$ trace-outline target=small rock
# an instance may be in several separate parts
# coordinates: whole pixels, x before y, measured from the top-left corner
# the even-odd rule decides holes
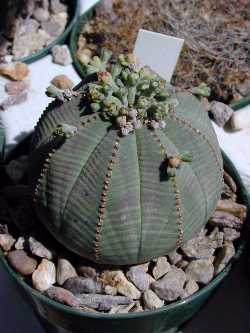
[[[224,235],[224,240],[227,241],[233,241],[237,239],[241,236],[240,232],[239,232],[232,228],[225,228],[223,229]]]
[[[91,60],[91,55],[85,53],[84,50],[78,50],[76,54],[77,58],[80,62],[81,64],[86,66]]]
[[[29,248],[32,254],[39,257],[49,259],[47,260],[51,260],[53,256],[52,257],[52,252],[47,249],[44,245],[32,237],[29,237],[28,241],[29,245]]]
[[[104,290],[103,289],[101,282],[95,279],[90,278],[78,277],[72,277],[67,280],[64,284],[64,288],[71,291],[74,294],[89,293],[93,294],[100,293]]]
[[[63,285],[65,281],[66,281],[70,278],[75,277],[77,277],[77,274],[75,269],[68,260],[61,258],[58,260],[57,271],[57,279],[56,277],[57,282],[59,285]]]
[[[104,271],[101,276],[102,279],[105,283],[110,285],[116,287],[118,292],[122,295],[126,296],[132,299],[139,299],[141,295],[141,293],[132,283],[127,280],[123,272],[121,271]]]
[[[176,251],[172,251],[172,252],[168,254],[168,256],[170,263],[174,265],[178,263],[178,262],[182,260],[182,255],[180,254]]]
[[[237,229],[241,229],[243,224],[243,220],[242,222],[240,219],[229,213],[220,211],[215,211],[215,212],[211,218],[210,217],[209,223],[213,226],[234,228]]]
[[[250,79],[245,80],[242,84],[238,84],[237,87],[237,88],[241,95],[246,96],[249,94],[250,94]]]
[[[159,257],[157,260],[155,267],[153,268],[153,272],[152,272],[155,279],[157,280],[163,276],[171,270],[171,267],[169,263],[168,262],[166,257]]]
[[[29,33],[24,34],[14,39],[12,52],[15,60],[29,55],[41,49],[46,45],[47,45],[51,38],[49,34],[45,31],[41,29],[40,28],[37,32]]]
[[[48,20],[50,16],[49,11],[44,9],[40,7],[36,8],[33,14],[33,15],[36,20],[41,22],[46,21]]]
[[[199,286],[195,280],[191,279],[189,279],[186,283],[184,290],[183,296],[182,294],[181,297],[183,299],[188,297],[192,295],[199,290]]]
[[[0,68],[0,74],[9,78],[15,81],[21,81],[25,78],[27,77],[30,72],[29,68],[28,67],[25,63],[17,62],[18,63],[14,63],[3,65]]]
[[[92,294],[77,294],[76,296],[80,302],[80,306],[85,306],[102,311],[106,311],[111,309],[113,306],[118,305],[128,305],[132,303],[132,301],[130,298],[122,296],[112,296],[108,295]]]
[[[186,280],[186,276],[183,270],[172,266],[171,271],[167,273],[164,277],[152,284],[152,287],[156,294],[162,299],[169,301],[173,301],[179,298],[183,293],[183,287]]]
[[[229,213],[235,216],[241,220],[243,221],[246,219],[247,211],[247,207],[231,200],[219,200],[216,209],[217,211],[221,211]]]
[[[72,307],[79,307],[80,305],[80,301],[69,291],[63,288],[59,287],[51,287],[45,291],[45,295],[46,295],[50,298],[60,303],[65,304]]]
[[[118,288],[114,287],[107,285],[104,290],[107,295],[111,295],[113,296],[117,295],[117,289]]]
[[[11,160],[5,168],[5,170],[12,182],[17,183],[18,183],[23,179],[27,172],[28,164],[28,156],[26,155],[22,155],[21,157],[15,160]]]
[[[9,251],[12,247],[16,240],[9,234],[0,234],[0,247],[5,251]]]
[[[62,33],[62,28],[59,23],[55,21],[55,20],[51,18],[51,19],[42,22],[42,27],[44,30],[49,36],[56,37]]]
[[[187,267],[185,271],[187,276],[192,279],[199,283],[205,284],[205,285],[209,283],[212,280],[214,272],[214,268],[213,265],[209,259],[199,259],[191,262],[190,263]]]
[[[222,247],[224,238],[224,236],[223,232],[219,231],[219,229],[217,226],[211,233],[208,238],[213,242],[213,246],[216,248],[218,248]]]
[[[78,39],[77,44],[78,50],[81,50],[85,48],[83,47],[85,47],[87,43],[87,39],[82,35],[80,35]]]
[[[188,242],[181,247],[182,250],[185,255],[190,258],[205,259],[209,258],[210,257],[214,255],[215,250],[213,247],[213,241],[211,240],[207,237],[203,235],[199,235],[199,236],[189,240]]]
[[[56,269],[54,263],[46,259],[42,259],[41,263],[39,265],[32,275],[32,280],[34,288],[40,291],[45,291],[51,287],[56,281]]]
[[[5,91],[10,95],[15,95],[20,93],[28,89],[29,87],[29,82],[27,81],[15,81],[13,82],[9,82],[5,84]]]
[[[178,268],[182,268],[183,269],[187,267],[189,263],[189,261],[185,260],[183,260],[177,263],[179,264]]]
[[[84,277],[87,277],[95,279],[97,275],[96,270],[92,267],[87,266],[83,265],[80,265],[77,270],[79,274],[80,275]]]
[[[72,60],[70,52],[66,44],[61,46],[57,45],[53,47],[52,50],[53,61],[54,63],[66,66],[72,63]]]
[[[128,305],[119,305],[113,306],[109,312],[111,314],[124,314],[129,312],[134,306],[135,305],[134,302],[133,302]]]
[[[66,75],[59,75],[55,77],[54,77],[51,83],[58,88],[63,90],[68,89],[69,89],[73,88],[74,84]]]
[[[215,275],[216,275],[222,271],[233,257],[235,256],[235,250],[234,246],[232,242],[227,242],[223,247],[219,253],[217,257],[214,265],[215,269]]]
[[[150,281],[149,280],[148,275],[145,271],[145,269],[139,266],[134,266],[130,268],[126,275],[129,281],[131,281],[140,291],[144,291],[148,289]]]
[[[131,311],[131,312],[135,312],[135,313],[139,312],[143,312],[143,309],[140,303],[140,301],[136,301],[134,304],[134,306]]]
[[[225,127],[224,126],[228,120],[229,120],[233,113],[233,109],[229,106],[221,102],[213,101],[210,105],[210,111],[212,114],[217,125],[221,127]]]
[[[6,225],[0,224],[0,234],[8,234],[8,226],[5,224]]]
[[[135,265],[131,267],[132,269],[132,267],[135,268],[139,268],[143,270],[147,273],[148,271],[150,262],[146,262],[146,263]]]
[[[60,27],[60,32],[59,30],[58,35],[62,33],[64,32],[62,31],[64,31],[67,24],[68,18],[68,14],[66,13],[60,13],[52,15],[52,22],[53,22],[57,23]]]
[[[10,265],[20,274],[24,276],[28,276],[32,274],[35,270],[37,266],[37,261],[33,258],[29,257],[25,251],[21,250],[16,250],[11,252],[10,252],[7,257]]]
[[[164,303],[150,288],[143,293],[143,300],[145,305],[147,309],[152,310],[162,307],[164,304]]]
[[[17,105],[23,103],[27,100],[28,96],[27,92],[24,92],[22,93],[8,97],[1,102],[0,105],[0,110],[5,110],[12,106]]]
[[[50,8],[51,12],[55,14],[63,12],[66,12],[67,10],[67,6],[64,4],[59,0],[51,0],[50,3]]]
[[[223,172],[223,176],[225,183],[229,186],[233,193],[236,193],[237,191],[237,186],[233,178],[224,170]]]
[[[33,33],[37,31],[39,27],[39,22],[37,22],[37,20],[29,18],[30,19],[20,20],[17,24],[17,29],[16,33],[14,37],[14,39],[17,38],[21,35],[25,34],[29,34]]]
[[[16,243],[15,244],[15,249],[18,250],[23,250],[24,248],[25,238],[23,237],[19,237]]]

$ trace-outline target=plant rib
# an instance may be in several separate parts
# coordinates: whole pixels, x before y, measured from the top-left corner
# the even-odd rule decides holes
[[[184,233],[183,228],[183,215],[182,204],[180,196],[180,192],[178,188],[177,179],[176,175],[170,177],[172,184],[174,194],[175,204],[175,208],[177,216],[178,234],[176,245],[178,248],[183,242]],[[161,152],[164,151],[167,156],[169,156],[168,155],[165,148],[155,130],[149,130],[151,134],[155,140],[158,145],[160,146]]]
[[[100,248],[101,236],[101,232],[102,226],[104,222],[104,217],[106,209],[107,203],[108,190],[109,190],[112,173],[113,168],[118,156],[121,138],[117,135],[115,142],[113,146],[111,159],[109,161],[106,174],[104,178],[103,185],[103,189],[101,195],[101,199],[99,207],[98,218],[98,222],[96,228],[95,236],[94,241],[94,249],[95,261],[99,261],[101,255]]]

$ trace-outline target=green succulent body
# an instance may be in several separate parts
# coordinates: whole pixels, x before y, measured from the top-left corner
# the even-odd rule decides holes
[[[171,94],[161,79],[152,73],[137,69],[124,56],[115,64],[110,65],[105,57],[106,70],[90,67],[91,72],[77,89],[78,93],[65,102],[55,101],[47,108],[38,123],[33,137],[30,168],[31,184],[34,188],[34,199],[38,215],[49,230],[59,241],[72,251],[86,258],[100,263],[121,265],[141,263],[155,257],[167,254],[194,236],[204,225],[213,212],[220,196],[222,185],[222,160],[217,140],[207,115],[199,101],[190,94],[184,93]],[[100,61],[95,60],[100,68]],[[173,107],[172,100],[176,101]]]

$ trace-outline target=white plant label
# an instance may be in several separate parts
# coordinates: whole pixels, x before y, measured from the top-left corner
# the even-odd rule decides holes
[[[151,68],[168,82],[170,82],[180,55],[184,42],[184,40],[179,38],[174,37],[141,29],[140,28],[137,38],[134,50],[134,54],[138,57],[140,62],[140,66],[144,66],[147,65]]]

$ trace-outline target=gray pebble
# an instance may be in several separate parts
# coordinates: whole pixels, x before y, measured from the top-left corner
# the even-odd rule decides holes
[[[184,284],[186,280],[186,276],[183,270],[172,266],[171,271],[167,273],[164,277],[157,281],[152,284],[152,287],[155,292],[160,298],[165,300],[168,301],[173,301],[177,299],[183,294],[183,290]]]
[[[65,304],[72,307],[78,307],[80,306],[80,302],[77,298],[76,296],[75,296],[69,291],[63,288],[59,287],[51,287],[45,291],[45,295],[46,295],[50,298],[60,303]]]
[[[66,66],[72,63],[72,60],[70,52],[67,46],[68,45],[61,45],[63,46],[57,45],[53,47],[52,50],[53,61],[54,63]]]
[[[15,95],[10,96],[3,100],[0,104],[0,110],[5,110],[12,106],[17,105],[23,103],[27,100],[28,96],[27,92],[22,92],[22,93]]]
[[[64,284],[64,288],[71,291],[74,294],[89,293],[94,294],[98,293],[102,293],[103,289],[101,282],[95,279],[90,278],[78,277],[72,277],[67,280]]]
[[[126,275],[129,281],[131,281],[140,291],[144,291],[148,289],[149,287],[150,282],[148,276],[148,275],[142,267],[138,266],[132,266],[129,270]]]
[[[52,259],[52,252],[49,250],[41,243],[34,238],[33,237],[29,237],[28,242],[29,244],[29,248],[32,254],[36,256],[50,260]]]
[[[224,126],[228,120],[229,120],[233,113],[233,109],[229,106],[221,102],[213,101],[210,105],[210,111],[212,114],[217,125],[221,127],[225,127]]]
[[[162,307],[164,305],[164,301],[162,301],[150,288],[143,293],[143,300],[144,304],[147,309],[152,310]]]
[[[123,296],[112,296],[108,295],[90,294],[77,294],[76,296],[80,302],[80,306],[85,306],[102,311],[106,311],[111,309],[113,306],[118,305],[127,305],[132,303],[133,302],[130,298]]]
[[[214,265],[215,267],[215,275],[216,275],[221,272],[235,255],[235,250],[234,246],[232,242],[226,242],[226,243],[220,251],[217,257]]]
[[[56,277],[57,282],[59,285],[63,285],[65,281],[66,281],[70,278],[77,277],[77,274],[75,269],[68,260],[61,258],[58,260],[57,271],[57,279]]]
[[[12,247],[14,244],[16,240],[9,234],[0,234],[0,247],[5,251],[9,251]]]
[[[156,264],[154,268],[153,267],[153,272],[152,272],[155,279],[157,280],[163,276],[171,270],[171,267],[169,263],[168,262],[166,257],[160,257],[158,258],[157,259]]]
[[[185,271],[187,276],[192,279],[199,283],[201,283],[205,285],[209,283],[212,280],[214,272],[214,267],[210,260],[208,259],[199,259],[191,262],[190,263],[187,267]]]

